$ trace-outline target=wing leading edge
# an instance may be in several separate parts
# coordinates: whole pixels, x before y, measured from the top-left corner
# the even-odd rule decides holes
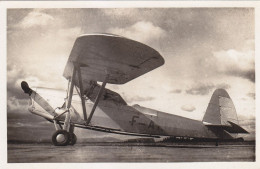
[[[103,34],[93,34],[89,35],[83,35],[77,38],[74,45],[67,62],[63,75],[67,80],[71,77],[73,68],[75,65],[79,66],[81,70],[82,81],[98,81],[103,82],[107,74],[109,74],[109,78],[107,79],[107,83],[116,84],[123,84],[148,72],[164,64],[164,60],[161,55],[157,51],[150,47],[142,43],[119,36],[115,35]]]

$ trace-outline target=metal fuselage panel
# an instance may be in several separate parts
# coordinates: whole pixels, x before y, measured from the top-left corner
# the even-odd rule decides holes
[[[138,106],[114,105],[102,105],[102,104],[98,107],[102,110],[100,111],[105,114],[121,127],[120,129],[127,132],[136,133],[155,135],[176,136],[186,137],[203,138],[218,138],[214,133],[205,126],[202,122],[166,113]],[[101,125],[103,124],[98,124]]]
[[[214,132],[208,128],[200,121],[194,120],[179,116],[158,111],[151,109],[145,108],[137,105],[131,106],[120,104],[110,101],[105,100],[101,100],[98,105],[97,109],[96,109],[92,119],[90,125],[95,126],[99,126],[114,129],[121,131],[133,133],[154,135],[175,136],[184,137],[203,138],[207,138],[216,139],[220,137],[216,135],[216,132]],[[64,96],[66,96],[66,91],[55,91],[47,89],[37,89],[37,93],[47,100],[53,108],[61,107],[64,102]],[[71,122],[77,124],[83,124],[84,121],[82,107],[79,96],[75,94],[72,99],[72,107],[76,113],[72,114]],[[45,118],[50,116],[43,116],[43,109],[38,107],[34,101],[29,110],[33,113],[45,117]],[[86,104],[87,115],[92,110],[93,103],[87,99]],[[59,118],[62,120],[66,117],[63,115]]]

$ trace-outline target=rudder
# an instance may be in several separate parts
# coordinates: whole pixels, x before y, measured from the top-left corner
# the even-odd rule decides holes
[[[222,89],[216,89],[213,94],[210,101],[205,114],[203,118],[203,122],[207,124],[218,125],[225,126],[225,125],[229,126],[230,124],[228,121],[238,124],[238,120],[236,110],[232,100],[226,90]]]

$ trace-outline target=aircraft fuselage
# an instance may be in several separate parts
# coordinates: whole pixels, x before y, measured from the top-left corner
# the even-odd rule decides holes
[[[195,138],[220,139],[229,139],[233,137],[224,131],[225,130],[215,132],[203,124],[203,122],[159,111],[139,106],[139,105],[130,106],[109,101],[101,100],[99,103],[94,115],[91,121],[90,126],[97,126],[109,128],[114,130],[119,131],[149,135],[166,136],[186,137]],[[36,92],[38,93],[47,101],[54,107],[61,106],[64,102],[65,91],[61,91],[50,89],[37,88]],[[78,95],[73,95],[72,102],[72,108],[74,113],[71,113],[71,123],[82,125],[84,125],[84,118],[82,110],[82,105],[80,99]],[[32,99],[32,103],[29,109],[32,113],[42,116],[47,119],[51,120],[52,116],[47,113],[36,103]],[[93,102],[89,100],[86,100],[86,109],[88,114],[92,110]],[[65,119],[65,115],[61,115],[59,119],[61,121]]]

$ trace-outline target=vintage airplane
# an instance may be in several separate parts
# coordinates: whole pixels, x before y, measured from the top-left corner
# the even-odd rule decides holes
[[[107,83],[114,84],[123,84],[148,72],[164,64],[164,60],[160,54],[152,48],[144,44],[120,36],[108,34],[89,34],[78,37],[75,42],[67,62],[63,75],[68,81],[68,87],[66,91],[42,88],[31,89],[25,81],[20,84],[25,93],[29,94],[31,101],[30,105],[28,109],[31,113],[38,115],[54,123],[56,130],[52,137],[52,141],[55,146],[75,145],[77,139],[74,133],[74,127],[82,128],[105,132],[129,135],[151,137],[172,136],[221,140],[230,139],[235,139],[237,133],[249,133],[238,125],[238,120],[233,102],[227,92],[223,89],[216,89],[212,96],[204,117],[202,121],[193,120],[183,117],[154,110],[137,105],[129,106],[118,93],[105,88]],[[97,84],[102,81],[102,85]]]

